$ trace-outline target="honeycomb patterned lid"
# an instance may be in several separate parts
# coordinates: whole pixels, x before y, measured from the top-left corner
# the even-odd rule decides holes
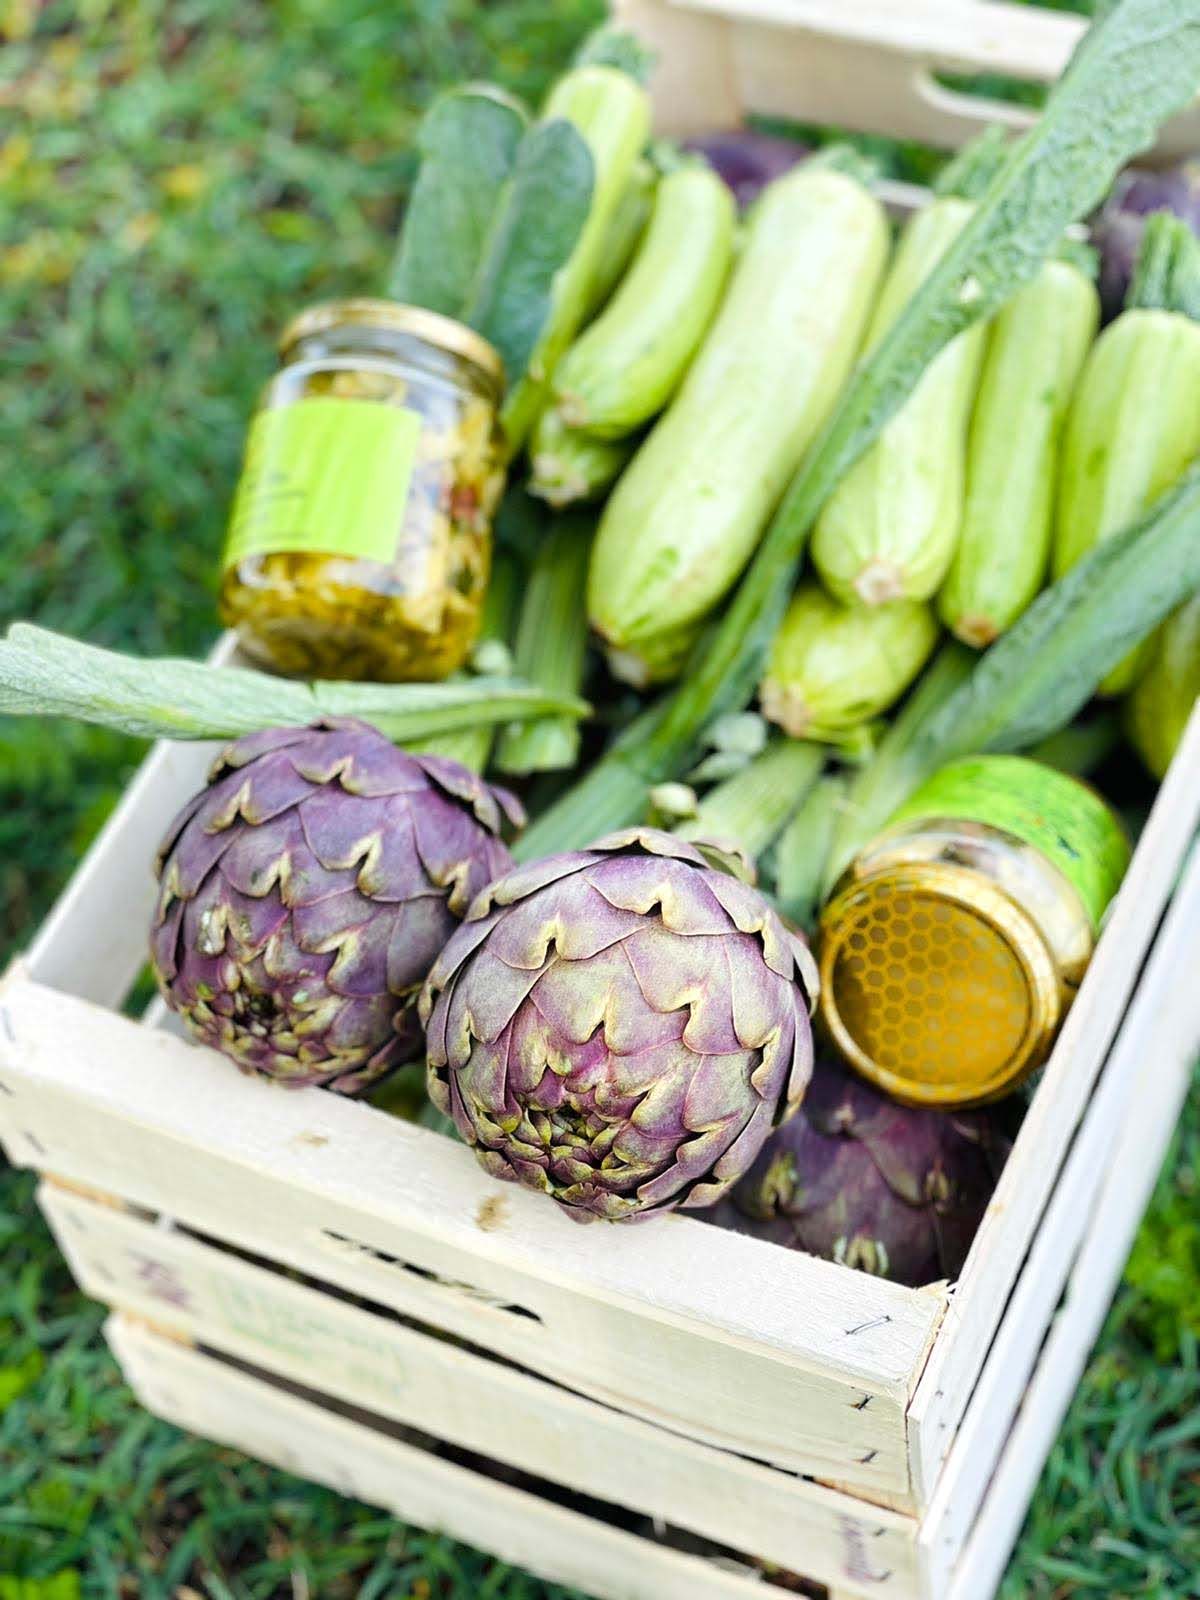
[[[823,1019],[837,1046],[858,1071],[894,1097],[909,1104],[950,1107],[974,1104],[1001,1096],[1046,1057],[1062,1012],[1061,986],[1052,955],[1035,924],[1019,906],[993,884],[968,868],[925,863],[891,867],[846,887],[827,906],[821,925],[821,1003]]]

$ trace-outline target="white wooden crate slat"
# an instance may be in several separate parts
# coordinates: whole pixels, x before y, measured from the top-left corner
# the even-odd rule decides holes
[[[442,1531],[549,1580],[578,1587],[599,1600],[769,1600],[772,1591],[754,1578],[727,1572],[710,1560],[677,1551],[458,1465],[280,1389],[258,1377],[227,1366],[119,1316],[108,1323],[107,1338],[140,1400],[152,1411],[186,1429],[388,1510],[406,1522]]]
[[[82,1287],[95,1297],[187,1335],[193,1341],[571,1489],[661,1519],[722,1544],[739,1547],[817,1579],[854,1586],[856,1571],[870,1593],[895,1600],[915,1596],[915,1522],[799,1478],[676,1436],[472,1352],[281,1276],[142,1217],[125,1214],[53,1185],[45,1185],[41,1204]]]
[[[1085,29],[1081,17],[988,0],[906,0],[676,0],[615,0],[615,15],[659,52],[651,84],[659,132],[683,136],[739,124],[749,113],[782,117],[916,140],[949,149],[961,145],[988,123],[999,122],[1020,129],[1033,119],[1027,108],[950,88],[937,80],[938,73],[992,73],[1043,86],[1055,81]],[[1194,106],[1165,125],[1151,158],[1162,162],[1192,152],[1200,143],[1200,111]]]
[[[1097,1074],[1137,979],[1141,952],[1145,952],[1200,821],[1200,714],[1197,710],[1156,802],[1076,1003],[1068,1017],[947,1310],[943,1328],[909,1410],[913,1477],[919,1502],[926,1503],[1051,1194],[1069,1144],[1089,1104]],[[1060,1254],[1051,1303],[1057,1299],[1071,1257],[1069,1249]]]
[[[1116,1052],[1133,1070],[1105,1077],[1095,1115],[1074,1149],[955,1445],[921,1531],[931,1593],[941,1594],[953,1565],[950,1600],[978,1600],[993,1593],[1025,1514],[1033,1488],[1096,1338],[1168,1145],[1200,1050],[1200,992],[1195,981],[1200,943],[1200,852],[1198,848]],[[1047,1307],[1037,1301],[1037,1285],[1051,1276],[1045,1258],[1080,1232],[1084,1231],[1063,1299],[1039,1356],[1037,1348],[1047,1321]],[[987,1420],[998,1399],[1004,1416],[1011,1410],[1005,1385],[1022,1390],[1020,1409],[993,1476],[996,1442]],[[1038,1357],[1029,1383],[1025,1382],[1033,1357]]]
[[[537,1195],[490,1180],[464,1146],[318,1090],[290,1092],[260,1081],[238,1079],[218,1055],[30,983],[17,969],[0,990],[0,1118],[11,1158],[115,1193],[271,1258],[466,1335],[504,1355],[538,1341],[538,1368],[573,1385],[582,1369],[592,1393],[695,1436],[813,1474],[902,1493],[908,1490],[904,1411],[945,1302],[941,1293],[912,1291],[675,1215],[645,1228],[578,1227]],[[479,1302],[488,1298],[534,1311],[538,1324]],[[436,1285],[404,1268],[404,1262],[449,1282]],[[714,1417],[713,1393],[732,1397]]]
[[[934,59],[960,69],[1007,74],[1047,84],[1058,77],[1086,28],[1084,18],[1067,12],[1042,12],[1022,5],[983,0],[908,0],[900,7],[891,0],[854,0],[854,5],[835,5],[829,0],[667,0],[668,7],[730,18],[735,21],[770,23],[796,33],[817,32],[840,40],[852,56],[863,48],[885,51],[909,59]]]

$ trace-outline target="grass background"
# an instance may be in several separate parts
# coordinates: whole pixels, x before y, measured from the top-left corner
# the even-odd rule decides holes
[[[273,364],[273,338],[289,313],[314,298],[378,288],[412,171],[412,129],[432,93],[454,79],[484,75],[534,99],[601,11],[599,0],[392,0],[78,0],[0,0],[0,322],[5,358],[0,370],[0,592],[3,610],[120,647],[194,654],[214,637],[214,570],[249,407]],[[85,1597],[430,1600],[566,1600],[559,1591],[458,1546],[187,1436],[140,1413],[98,1340],[101,1311],[76,1293],[33,1206],[31,1178],[0,1167],[0,1600],[70,1600]],[[1193,1096],[1106,1330],[1044,1476],[1006,1584],[1005,1596],[1162,1599],[1200,1595],[1200,1221],[1200,1106]],[[106,732],[10,721],[0,726],[0,946],[11,951],[40,916],[131,774],[141,748]]]

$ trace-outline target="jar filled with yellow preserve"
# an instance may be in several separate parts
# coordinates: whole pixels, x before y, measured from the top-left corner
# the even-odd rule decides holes
[[[1044,1061],[1090,961],[1103,917],[1129,863],[1130,846],[1117,816],[1096,792],[1077,779],[1024,757],[982,756],[948,765],[920,788],[846,870],[822,914],[820,929],[821,1005],[825,1025],[844,1056],[864,1076],[904,1103],[950,1108],[988,1101],[1007,1093]]]
[[[281,336],[281,368],[268,384],[251,427],[227,537],[221,591],[221,614],[252,658],[286,675],[387,681],[441,678],[462,664],[476,636],[490,568],[491,519],[504,483],[504,461],[497,418],[503,380],[500,358],[472,329],[431,311],[381,300],[357,299],[317,305],[298,316]]]

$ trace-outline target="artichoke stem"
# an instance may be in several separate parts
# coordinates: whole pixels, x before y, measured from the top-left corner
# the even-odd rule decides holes
[[[583,682],[586,663],[588,626],[584,599],[592,533],[592,519],[578,515],[559,518],[541,547],[530,572],[516,633],[515,654],[517,670],[537,685],[570,685],[570,693],[577,693]],[[499,770],[514,775],[571,768],[578,761],[580,734],[578,720],[565,717],[541,720],[538,724],[510,724],[501,735],[496,759]]]
[[[498,645],[503,647],[501,654],[506,654],[514,629],[517,607],[519,579],[518,564],[512,556],[499,551],[493,559],[492,570],[482,612],[479,637],[472,652],[472,660],[477,672],[490,670],[485,663],[488,652]],[[475,773],[484,773],[493,749],[495,730],[493,726],[454,729],[426,739],[408,747],[416,752],[454,760]]]
[[[765,750],[744,769],[709,791],[700,802],[698,814],[674,830],[681,837],[735,842],[753,859],[764,853],[813,787],[823,766],[826,752],[818,745],[780,736],[769,742]]]
[[[841,774],[829,774],[815,784],[784,828],[777,842],[775,854],[776,903],[784,916],[802,928],[812,929],[822,897],[822,888],[837,822],[846,801],[847,779]]]

